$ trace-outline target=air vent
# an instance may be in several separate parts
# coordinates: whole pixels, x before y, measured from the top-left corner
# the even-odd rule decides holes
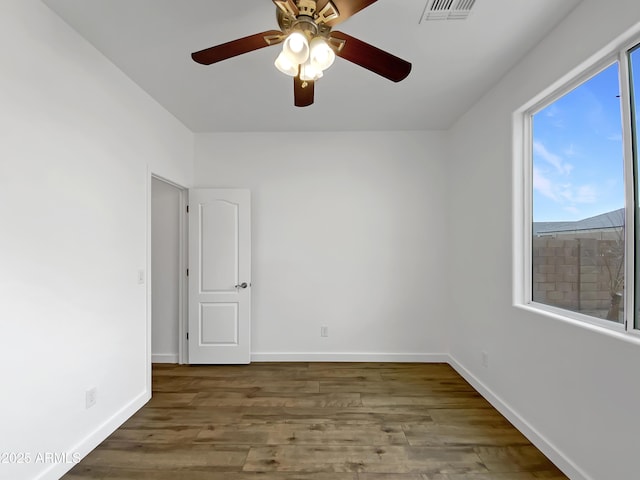
[[[477,0],[428,0],[426,7],[420,20],[420,24],[424,21],[445,20],[463,20],[468,17],[476,1]]]

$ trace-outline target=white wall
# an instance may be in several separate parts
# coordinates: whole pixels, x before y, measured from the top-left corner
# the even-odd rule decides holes
[[[640,350],[637,345],[511,307],[511,115],[514,110],[598,50],[640,18],[640,4],[635,0],[610,3],[587,0],[456,124],[449,134],[433,133],[214,134],[196,136],[195,175],[198,187],[250,187],[253,197],[253,348],[257,358],[427,359],[450,350],[458,367],[524,423],[540,446],[576,478],[628,480],[637,476],[638,415]],[[0,5],[0,106],[0,379],[0,451],[85,453],[149,397],[146,286],[137,284],[137,271],[148,266],[149,171],[187,186],[192,180],[193,136],[37,0],[4,0]],[[56,478],[72,465],[0,465],[0,479]],[[98,387],[98,404],[85,411],[85,389]],[[489,369],[481,367],[481,350],[489,352]],[[322,340],[319,326],[328,324],[331,336]]]
[[[155,103],[102,56],[37,0],[3,0],[0,4],[0,65],[0,257],[0,452],[30,452],[32,464],[0,464],[0,479],[57,478],[72,465],[35,463],[36,453],[85,453],[149,398],[146,285],[138,285],[137,272],[147,268],[149,253],[147,247],[148,169],[186,185],[191,181],[190,161],[193,155],[193,135]],[[85,389],[98,387],[97,405],[85,410]]]
[[[180,265],[181,233],[181,213],[182,205],[181,190],[175,186],[153,177],[152,184],[151,226],[152,267],[151,271],[152,281],[152,359],[153,363],[179,363],[179,324],[181,303],[179,299],[181,278]]]
[[[454,264],[449,276],[450,292],[463,291],[464,301],[451,301],[450,330],[451,353],[461,370],[491,395],[494,401],[511,409],[511,416],[535,438],[538,444],[574,478],[625,480],[637,478],[640,467],[637,454],[640,431],[638,366],[640,362],[640,346],[601,333],[512,307],[512,271],[511,250],[512,228],[512,112],[601,49],[640,19],[640,2],[629,0],[606,2],[586,0],[452,128],[450,133],[449,190],[449,257]],[[489,369],[481,367],[481,353],[485,349],[489,355]]]
[[[369,133],[224,134],[196,134],[195,184],[199,187],[244,187],[252,190],[253,238],[253,287],[252,348],[255,359],[348,359],[355,360],[378,359],[429,359],[429,354],[446,353],[445,261],[447,246],[444,231],[447,206],[444,185],[444,136],[440,133]],[[320,338],[321,325],[329,326],[329,338]]]

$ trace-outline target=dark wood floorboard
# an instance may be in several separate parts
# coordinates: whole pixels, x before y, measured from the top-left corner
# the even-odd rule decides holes
[[[257,363],[246,366],[197,366],[153,365],[153,399],[67,474],[63,480],[479,480],[558,480],[567,478],[536,448],[447,364]]]

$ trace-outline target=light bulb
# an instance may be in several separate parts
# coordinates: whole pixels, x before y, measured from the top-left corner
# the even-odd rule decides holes
[[[309,44],[305,35],[299,31],[295,31],[288,36],[283,45],[283,51],[292,64],[301,64],[307,61],[309,54]]]
[[[327,69],[334,63],[336,55],[332,48],[327,43],[323,37],[314,37],[310,44],[310,60],[318,70],[322,71]]]
[[[300,34],[298,33],[294,33],[293,35],[292,33],[290,40],[289,47],[293,53],[300,53],[305,47],[304,37]]]
[[[277,69],[281,72],[285,74],[293,77],[297,76],[298,72],[298,65],[293,64],[289,59],[289,57],[283,52],[281,52],[275,61],[275,65]]]

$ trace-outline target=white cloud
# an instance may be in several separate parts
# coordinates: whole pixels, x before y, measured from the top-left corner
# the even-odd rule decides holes
[[[554,187],[550,179],[544,176],[538,169],[534,167],[533,170],[533,188],[538,191],[541,195],[545,196],[555,201],[559,201],[554,191]]]
[[[581,213],[580,205],[597,203],[600,195],[598,188],[591,184],[582,184],[576,185],[570,181],[573,169],[573,165],[564,161],[563,157],[550,151],[540,142],[535,142],[533,147],[536,158],[533,170],[533,188],[536,193],[553,201],[557,208],[576,216]],[[576,148],[572,145],[565,151],[565,155],[575,154]]]
[[[590,185],[584,185],[575,187],[571,184],[565,184],[560,186],[559,197],[572,204],[580,204],[595,203],[597,200],[597,193],[595,188]]]
[[[593,186],[588,184],[576,186],[570,183],[564,183],[555,182],[540,170],[540,169],[533,167],[533,188],[540,194],[548,198],[561,205],[564,205],[564,209],[568,211],[580,204],[592,204],[598,202],[598,190]]]
[[[583,185],[578,187],[575,193],[574,202],[579,203],[596,203],[598,199],[598,195],[595,187],[588,185]]]
[[[565,162],[562,157],[547,150],[547,148],[540,142],[534,142],[533,147],[534,154],[535,154],[541,159],[555,168],[559,174],[569,175],[573,169],[573,165]]]

